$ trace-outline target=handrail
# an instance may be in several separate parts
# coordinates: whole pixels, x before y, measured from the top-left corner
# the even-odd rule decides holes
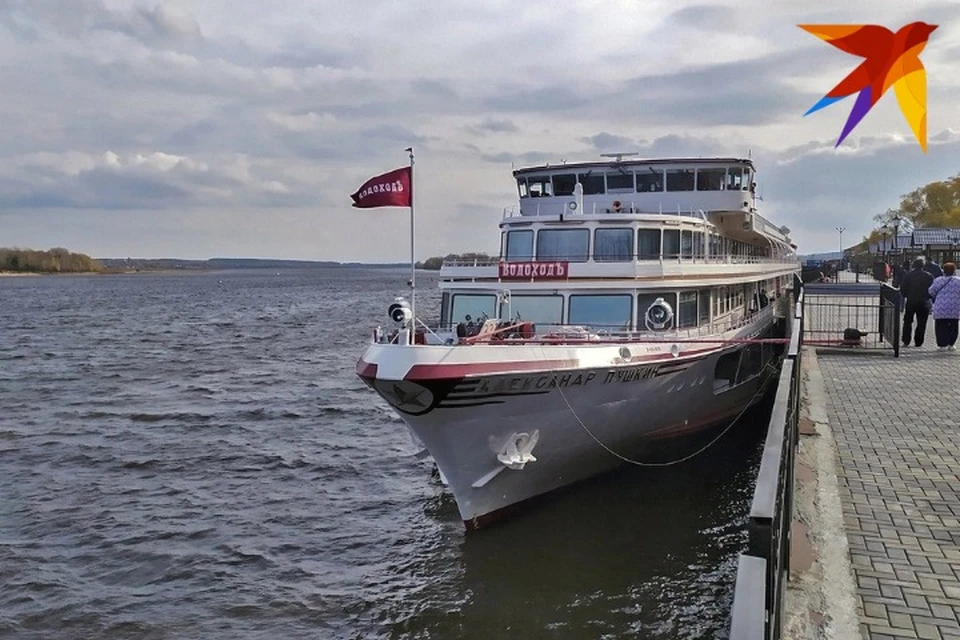
[[[770,419],[748,523],[748,550],[740,555],[731,622],[731,638],[747,640],[779,640],[783,629],[783,602],[786,579],[789,573],[794,483],[794,466],[798,441],[800,394],[801,357],[804,299],[803,287],[798,278],[796,282],[796,309],[789,321],[790,341],[777,386],[775,402]]]
[[[743,256],[730,254],[721,256],[687,255],[682,256],[674,255],[661,255],[647,258],[648,254],[631,254],[630,259],[624,260],[585,260],[579,259],[571,264],[598,264],[609,265],[646,264],[656,262],[700,263],[719,264],[795,264],[799,265],[799,261],[794,257]],[[491,267],[497,266],[501,261],[498,257],[487,259],[456,259],[442,262],[442,268],[458,268]],[[501,260],[505,262],[553,262],[554,258],[539,260],[531,257],[520,260]]]

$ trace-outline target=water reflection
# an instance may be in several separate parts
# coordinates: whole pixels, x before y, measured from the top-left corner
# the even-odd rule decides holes
[[[746,541],[745,521],[766,418],[761,409],[745,416],[743,424],[694,461],[666,468],[626,467],[568,490],[507,521],[479,532],[464,535],[452,497],[440,491],[425,506],[438,527],[430,544],[435,554],[398,562],[393,569],[407,575],[417,574],[425,581],[415,602],[388,625],[390,638],[493,638],[497,637],[586,639],[631,637],[668,638],[726,637],[736,558]],[[683,443],[687,453],[703,443],[703,438]]]

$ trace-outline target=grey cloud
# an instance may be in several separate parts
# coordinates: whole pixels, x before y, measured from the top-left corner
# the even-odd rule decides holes
[[[480,154],[483,161],[498,164],[513,163],[517,165],[531,165],[549,162],[557,160],[557,155],[553,153],[532,151],[518,154],[506,152]]]
[[[668,19],[668,23],[680,26],[688,26],[715,32],[732,32],[737,31],[743,27],[743,20],[742,11],[730,6],[714,5],[694,5],[684,7],[672,13]]]
[[[95,31],[106,31],[120,33],[136,39],[151,42],[170,40],[199,41],[203,36],[197,21],[187,12],[171,5],[162,3],[150,8],[139,6],[126,10],[109,9],[102,0],[71,0],[67,8],[61,0],[5,0],[0,6],[0,19],[15,32],[34,39],[46,35],[46,27],[51,27],[62,36],[73,38],[80,37]]]
[[[478,129],[496,133],[507,133],[514,132],[518,130],[517,126],[509,119],[501,119],[485,118],[477,127]]]
[[[588,143],[601,152],[616,152],[620,151],[629,152],[638,145],[630,138],[615,135],[604,132],[602,132],[588,138],[583,139],[584,142]]]

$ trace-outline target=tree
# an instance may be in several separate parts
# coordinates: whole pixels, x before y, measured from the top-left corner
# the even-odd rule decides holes
[[[898,207],[889,209],[884,213],[873,217],[878,223],[894,226],[899,218],[909,219],[917,227],[960,227],[960,173],[946,180],[931,182],[902,196]]]

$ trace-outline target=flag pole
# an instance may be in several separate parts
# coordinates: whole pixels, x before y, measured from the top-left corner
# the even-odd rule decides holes
[[[410,242],[411,276],[410,282],[411,296],[411,304],[412,326],[409,335],[408,344],[415,344],[415,336],[417,328],[416,303],[415,262],[415,228],[414,205],[414,156],[413,147],[404,149],[409,153],[410,165]]]

